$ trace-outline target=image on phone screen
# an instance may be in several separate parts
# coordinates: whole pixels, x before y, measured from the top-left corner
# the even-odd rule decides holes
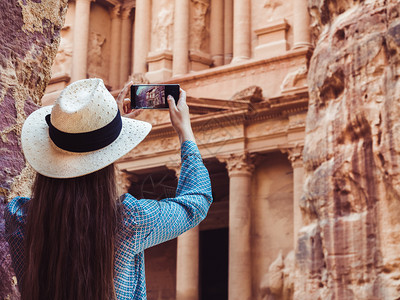
[[[146,108],[147,109],[159,109],[168,108],[168,104],[167,99],[168,95],[172,95],[177,102],[179,95],[179,85],[131,85],[131,105],[132,109]]]

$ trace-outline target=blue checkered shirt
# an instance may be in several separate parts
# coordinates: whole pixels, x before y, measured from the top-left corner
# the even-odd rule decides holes
[[[175,198],[167,198],[159,201],[144,199],[139,200],[128,194],[122,195],[123,213],[123,221],[118,234],[114,269],[115,273],[114,281],[117,299],[146,299],[146,293],[144,255],[145,249],[172,239],[200,223],[205,218],[212,201],[211,186],[208,172],[203,163],[198,149],[195,143],[191,141],[187,141],[182,144],[181,151],[181,172]],[[6,207],[5,213],[6,229],[6,236],[9,243],[14,269],[20,281],[23,269],[23,246],[24,226],[26,222],[26,204],[30,198],[16,197]]]

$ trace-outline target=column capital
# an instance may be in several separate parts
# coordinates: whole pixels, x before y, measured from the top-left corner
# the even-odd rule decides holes
[[[127,193],[131,185],[131,184],[133,177],[132,175],[122,170],[120,170],[116,168],[115,172],[116,176],[116,182],[118,190],[118,193],[121,194]]]
[[[287,153],[288,154],[288,158],[291,163],[293,168],[302,167],[303,165],[303,153],[304,145],[293,145],[295,146],[284,147],[286,148],[281,148],[281,152],[283,153]]]
[[[114,7],[110,8],[111,18],[112,19],[114,19],[120,17],[121,13],[121,5],[119,4],[115,5]]]
[[[123,20],[125,19],[129,19],[132,11],[132,7],[122,7],[121,12],[121,16]]]
[[[177,178],[179,179],[180,174],[181,170],[181,163],[179,162],[167,162],[165,166],[169,169],[174,171]]]
[[[254,161],[256,156],[254,154],[250,154],[246,152],[241,153],[237,153],[228,155],[217,155],[217,159],[221,162],[225,163],[228,171],[229,176],[248,175],[249,177],[254,170],[255,166]]]

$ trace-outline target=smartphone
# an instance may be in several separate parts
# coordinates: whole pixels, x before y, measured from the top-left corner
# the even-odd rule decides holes
[[[134,109],[144,108],[147,109],[164,109],[169,107],[167,100],[168,95],[172,95],[174,99],[177,104],[179,98],[180,92],[180,88],[179,84],[168,84],[164,85],[160,84],[146,84],[142,85],[131,85],[131,108]]]

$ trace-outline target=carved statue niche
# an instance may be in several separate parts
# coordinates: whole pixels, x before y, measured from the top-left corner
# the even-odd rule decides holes
[[[157,15],[156,20],[153,27],[154,47],[154,51],[158,51],[171,50],[171,46],[173,37],[174,11],[172,5],[165,5],[161,9]]]
[[[130,75],[127,82],[132,81],[134,85],[135,84],[149,84],[150,82],[145,76],[144,74],[140,73],[134,73]]]
[[[209,31],[207,27],[207,14],[209,6],[209,3],[203,0],[192,0],[193,6],[192,4],[193,10],[193,16],[190,33],[190,49],[197,51],[208,52],[206,48]]]
[[[66,74],[70,75],[71,66],[72,62],[72,45],[66,37],[64,37],[66,31],[69,31],[70,27],[71,26],[64,26],[66,27],[62,28],[61,35],[60,43],[52,68],[52,77],[54,77],[60,75]]]
[[[103,65],[103,50],[102,48],[105,42],[106,38],[102,35],[100,33],[92,32],[90,34],[90,40],[88,54],[88,71],[89,77],[102,77],[102,72],[101,72]]]

